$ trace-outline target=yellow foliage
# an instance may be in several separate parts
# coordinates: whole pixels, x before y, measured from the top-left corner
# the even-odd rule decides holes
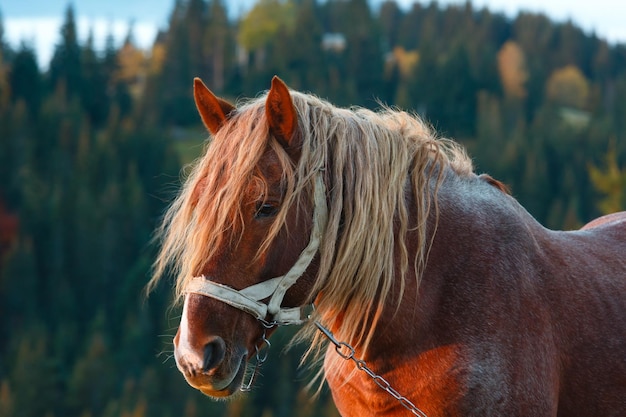
[[[153,46],[149,62],[149,73],[152,75],[160,73],[163,67],[164,62],[166,57],[166,50],[165,45],[161,42],[156,42]]]
[[[528,72],[526,66],[525,56],[523,51],[519,45],[513,41],[507,41],[500,50],[497,55],[498,67],[500,77],[503,88],[507,96],[517,98],[526,98],[527,92],[524,86],[528,78]]]
[[[275,36],[282,27],[290,27],[295,19],[294,6],[290,0],[285,2],[278,0],[260,0],[241,21],[238,40],[243,47],[250,51],[263,47]]]
[[[588,100],[590,92],[590,87],[588,81],[580,70],[575,65],[569,65],[562,68],[555,70],[547,81],[546,88],[547,97],[551,100],[559,104],[580,109],[584,108]]]
[[[603,214],[607,214],[617,212],[626,209],[626,168],[622,169],[618,166],[616,151],[613,145],[607,153],[605,159],[605,168],[600,168],[590,165],[588,169],[591,181],[596,189],[606,196],[598,203],[598,207]]]
[[[138,49],[130,42],[126,42],[118,53],[118,57],[119,71],[117,75],[119,80],[126,81],[133,81],[145,73],[144,71],[146,59],[142,51]]]
[[[12,415],[13,403],[13,398],[8,380],[3,380],[0,386],[0,417],[8,417]]]
[[[400,73],[402,77],[406,79],[410,77],[414,69],[419,61],[419,52],[414,50],[410,51],[406,51],[403,47],[398,46],[393,49],[393,59],[398,68]]]
[[[144,87],[147,69],[146,70],[147,60],[143,52],[135,47],[131,42],[126,42],[118,53],[117,59],[119,65],[119,69],[116,75],[117,79],[128,84],[132,95],[136,98],[140,97]]]
[[[145,399],[146,398],[141,398],[138,402],[134,410],[133,409],[132,417],[145,417],[146,415],[147,407],[147,403]]]

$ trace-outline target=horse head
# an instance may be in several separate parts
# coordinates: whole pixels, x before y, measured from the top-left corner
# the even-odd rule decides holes
[[[305,313],[301,307],[311,300],[311,290],[315,274],[314,258],[319,242],[320,220],[314,222],[310,199],[297,195],[294,169],[300,156],[300,139],[297,116],[287,86],[275,76],[263,110],[258,107],[238,109],[216,96],[197,78],[194,84],[194,97],[202,121],[214,138],[198,168],[174,206],[176,214],[166,219],[169,229],[161,256],[168,260],[185,258],[180,268],[178,284],[179,294],[184,300],[181,323],[174,339],[176,364],[190,385],[211,396],[218,397],[231,395],[242,386],[247,362],[259,351],[276,324],[302,323]],[[316,219],[320,218],[320,210],[316,210]]]

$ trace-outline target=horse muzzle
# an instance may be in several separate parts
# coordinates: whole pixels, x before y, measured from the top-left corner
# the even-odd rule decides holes
[[[209,339],[203,346],[194,348],[180,338],[180,333],[174,338],[175,352],[174,357],[179,370],[191,386],[212,397],[226,397],[232,395],[239,390],[244,379],[248,354],[246,349],[236,348],[227,350],[224,341],[219,337],[215,336]]]
[[[231,341],[227,342],[223,337],[217,336],[218,330],[209,331],[204,324],[206,320],[204,312],[208,298],[200,296],[191,296],[185,298],[180,325],[173,341],[175,361],[179,370],[191,386],[212,397],[225,397],[233,394],[239,390],[244,377],[249,351],[244,344]],[[198,318],[189,321],[189,316]]]

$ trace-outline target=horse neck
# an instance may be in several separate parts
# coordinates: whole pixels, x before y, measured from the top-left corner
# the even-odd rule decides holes
[[[500,276],[506,276],[506,270],[516,269],[512,264],[529,265],[526,257],[539,248],[539,242],[547,238],[547,231],[538,223],[513,199],[500,190],[475,176],[460,177],[451,172],[447,172],[437,194],[438,214],[432,209],[427,222],[429,231],[428,242],[432,241],[425,269],[419,281],[410,267],[405,280],[405,290],[398,306],[398,286],[394,287],[394,292],[389,299],[387,311],[380,323],[381,337],[376,339],[388,341],[372,347],[372,356],[392,349],[413,351],[419,347],[437,344],[436,322],[447,312],[441,310],[465,303],[477,303],[489,297],[477,290],[489,285]],[[418,252],[410,233],[407,239],[407,246],[412,257]]]

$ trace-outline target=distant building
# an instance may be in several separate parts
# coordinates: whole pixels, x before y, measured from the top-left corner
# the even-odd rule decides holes
[[[578,129],[582,129],[586,128],[589,124],[591,120],[591,114],[587,111],[582,110],[569,107],[560,107],[560,115],[563,121],[572,127]]]
[[[341,33],[324,33],[322,40],[322,49],[325,51],[330,51],[340,53],[344,51],[347,45],[346,37]]]

